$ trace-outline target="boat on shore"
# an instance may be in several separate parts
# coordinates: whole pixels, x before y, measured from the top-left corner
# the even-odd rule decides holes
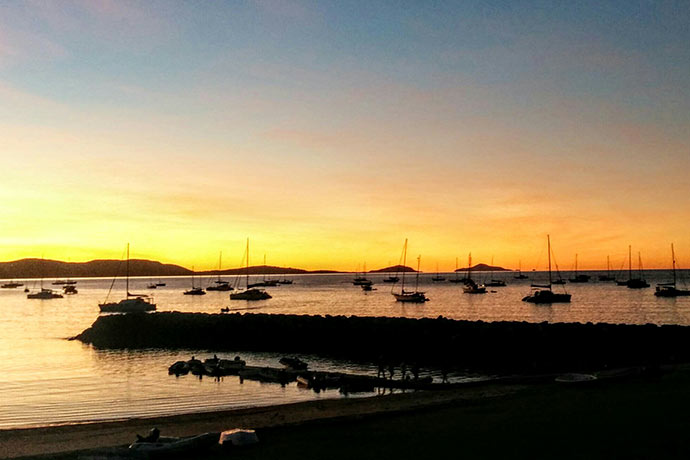
[[[400,292],[391,292],[397,302],[412,303],[423,303],[429,300],[425,295],[425,293],[418,290],[421,256],[417,257],[418,265],[416,274],[415,291],[405,291],[405,272],[407,248],[408,241],[406,238],[403,249],[403,266],[401,286]]]
[[[271,299],[272,296],[262,289],[253,288],[249,281],[249,239],[247,239],[245,252],[246,254],[246,284],[247,288],[246,290],[230,294],[230,300],[236,300],[255,301]]]
[[[125,278],[126,282],[126,297],[118,302],[107,302],[107,297],[105,302],[98,305],[101,313],[137,313],[157,310],[156,306],[148,295],[142,294],[133,294],[129,292],[129,254],[130,246],[128,242],[126,252],[126,274]],[[111,289],[117,277],[117,273],[111,285]],[[110,295],[110,289],[107,294]]]
[[[673,243],[671,244],[672,260],[672,265],[673,281],[664,283],[657,284],[654,295],[658,297],[671,297],[690,296],[690,290],[684,289],[678,289],[676,284],[677,282],[676,267],[675,252]]]
[[[571,301],[571,295],[564,291],[564,293],[554,293],[552,290],[551,253],[550,235],[547,235],[548,268],[548,284],[531,284],[530,288],[531,290],[530,294],[522,298],[522,301],[537,304],[568,303]]]

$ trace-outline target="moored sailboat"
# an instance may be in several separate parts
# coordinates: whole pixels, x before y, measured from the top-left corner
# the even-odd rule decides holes
[[[600,280],[598,281],[606,282],[615,281],[615,278],[611,276],[610,271],[610,258],[607,254],[607,274],[605,275],[599,275],[598,279]]]
[[[677,281],[676,268],[676,264],[674,246],[672,242],[671,246],[672,256],[672,266],[673,280],[672,282],[662,283],[657,284],[656,289],[654,295],[658,297],[669,297],[690,296],[690,290],[682,289],[678,289],[676,285]]]
[[[217,279],[215,280],[213,285],[207,287],[205,291],[229,291],[233,289],[230,285],[228,281],[221,279],[222,255],[222,251],[220,251],[219,258],[219,265]]]
[[[617,285],[624,285],[631,289],[637,289],[646,288],[650,287],[649,283],[645,280],[642,267],[641,255],[638,251],[638,264],[639,278],[633,278],[632,273],[631,245],[629,245],[629,279],[626,281],[617,281]]]
[[[548,268],[548,284],[531,284],[531,290],[530,294],[524,297],[521,301],[538,304],[567,303],[571,301],[571,295],[564,291],[564,293],[554,293],[552,290],[551,254],[550,235],[547,235]]]
[[[142,294],[133,294],[129,292],[129,244],[128,242],[126,253],[126,297],[118,302],[107,303],[107,296],[105,302],[99,305],[100,311],[106,313],[131,313],[151,311],[156,310],[156,305],[152,303],[151,299],[149,296]],[[116,274],[111,285],[108,295],[110,294],[116,278],[117,278],[117,274]]]
[[[471,277],[471,266],[472,262],[471,251],[468,257],[468,266],[466,280],[465,278],[463,289],[463,293],[470,294],[483,294],[487,293],[486,287],[482,284],[477,284]]]
[[[230,300],[242,300],[253,301],[264,300],[272,298],[265,290],[253,288],[249,287],[252,285],[249,282],[249,239],[247,239],[246,248],[246,284],[247,288],[246,290],[230,294]]]
[[[521,260],[519,260],[519,263],[518,274],[513,277],[516,279],[528,279],[528,276],[523,274],[521,271]]]
[[[584,274],[580,274],[578,271],[578,254],[576,254],[575,257],[575,264],[574,277],[573,277],[568,280],[572,283],[588,283],[591,277],[588,275]]]
[[[422,303],[429,300],[423,292],[418,291],[419,275],[421,256],[418,257],[418,265],[416,274],[415,291],[405,291],[405,275],[406,257],[408,240],[406,238],[403,249],[403,267],[400,293],[392,292],[392,294],[398,302],[417,303]]]

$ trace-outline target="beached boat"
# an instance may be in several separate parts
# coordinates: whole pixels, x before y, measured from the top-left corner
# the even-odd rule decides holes
[[[552,290],[551,254],[550,235],[547,235],[548,268],[548,284],[531,284],[531,290],[530,294],[524,297],[521,301],[538,304],[567,303],[571,301],[571,295],[564,291],[564,293],[554,293]]]
[[[397,302],[414,303],[423,303],[429,300],[424,293],[418,290],[420,264],[421,256],[418,257],[418,265],[416,274],[415,291],[405,291],[405,269],[407,249],[408,240],[406,238],[403,249],[403,266],[401,286],[400,292],[395,292],[391,291]]]
[[[677,281],[675,253],[673,244],[671,244],[672,258],[672,266],[673,280],[672,282],[662,283],[657,284],[655,292],[655,296],[660,297],[669,297],[690,296],[690,290],[682,289],[678,289],[676,285]]]
[[[468,266],[467,275],[465,279],[463,289],[463,293],[468,294],[483,294],[487,293],[486,287],[482,284],[476,283],[471,277],[471,266],[472,262],[471,251],[468,257]]]
[[[578,270],[578,254],[576,254],[575,257],[575,265],[574,276],[568,280],[570,281],[568,282],[575,283],[586,283],[590,281],[591,276],[584,274],[580,274]]]
[[[207,450],[214,446],[218,445],[220,437],[220,432],[208,433],[195,436],[178,438],[179,437],[168,437],[142,438],[129,446],[130,450],[135,452],[140,455],[145,455],[145,458],[162,458],[173,457],[178,458],[183,455],[189,456],[185,458],[195,458],[202,455]]]
[[[246,281],[247,289],[244,291],[233,293],[230,294],[230,300],[240,300],[253,301],[264,300],[272,298],[265,290],[252,288],[249,282],[249,239],[247,239],[246,248]]]
[[[128,242],[126,253],[126,294],[125,299],[123,299],[118,302],[107,302],[107,297],[103,304],[99,304],[100,311],[104,313],[136,313],[156,310],[156,306],[148,295],[142,294],[133,294],[129,292],[129,244]],[[113,280],[113,284],[117,277],[117,273]]]

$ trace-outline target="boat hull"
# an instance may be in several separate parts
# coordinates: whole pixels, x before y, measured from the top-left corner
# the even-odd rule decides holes
[[[554,293],[551,291],[537,291],[532,294],[524,297],[521,301],[538,304],[566,303],[569,303],[571,300],[571,294],[562,294]]]
[[[100,311],[106,313],[134,313],[152,311],[156,311],[156,305],[142,298],[136,298],[134,299],[124,299],[119,302],[99,304]]]
[[[254,301],[270,299],[273,297],[268,293],[262,290],[254,289],[250,289],[245,291],[236,293],[230,294],[230,300],[241,300]]]
[[[418,292],[414,293],[409,293],[393,294],[397,302],[412,303],[423,303],[429,300],[424,294],[425,293]]]

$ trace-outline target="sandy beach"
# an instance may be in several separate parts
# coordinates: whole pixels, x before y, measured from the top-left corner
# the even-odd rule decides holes
[[[230,452],[212,451],[201,458],[216,459],[237,458],[246,460],[268,458],[294,459],[329,458],[333,459],[430,458],[612,458],[688,458],[690,448],[686,433],[690,428],[690,372],[684,367],[658,374],[580,385],[566,385],[543,381],[530,384],[495,384],[443,391],[428,391],[361,398],[321,401],[220,412],[80,425],[4,431],[0,432],[0,455],[6,458],[25,456],[37,458],[79,459],[80,455],[97,453],[100,447],[123,446],[131,442],[137,433],[144,433],[155,426],[164,434],[183,436],[238,427],[255,428],[261,440],[258,445]]]
[[[240,427],[257,429],[272,428],[289,425],[297,425],[318,420],[329,420],[353,418],[455,404],[461,402],[502,396],[525,389],[520,385],[489,385],[455,390],[401,393],[383,396],[358,397],[215,412],[188,414],[157,418],[146,418],[107,422],[0,431],[0,458],[9,458],[53,454],[129,444],[134,440],[136,433],[145,434],[153,427],[158,427],[166,436],[188,436],[206,432],[220,431]]]

